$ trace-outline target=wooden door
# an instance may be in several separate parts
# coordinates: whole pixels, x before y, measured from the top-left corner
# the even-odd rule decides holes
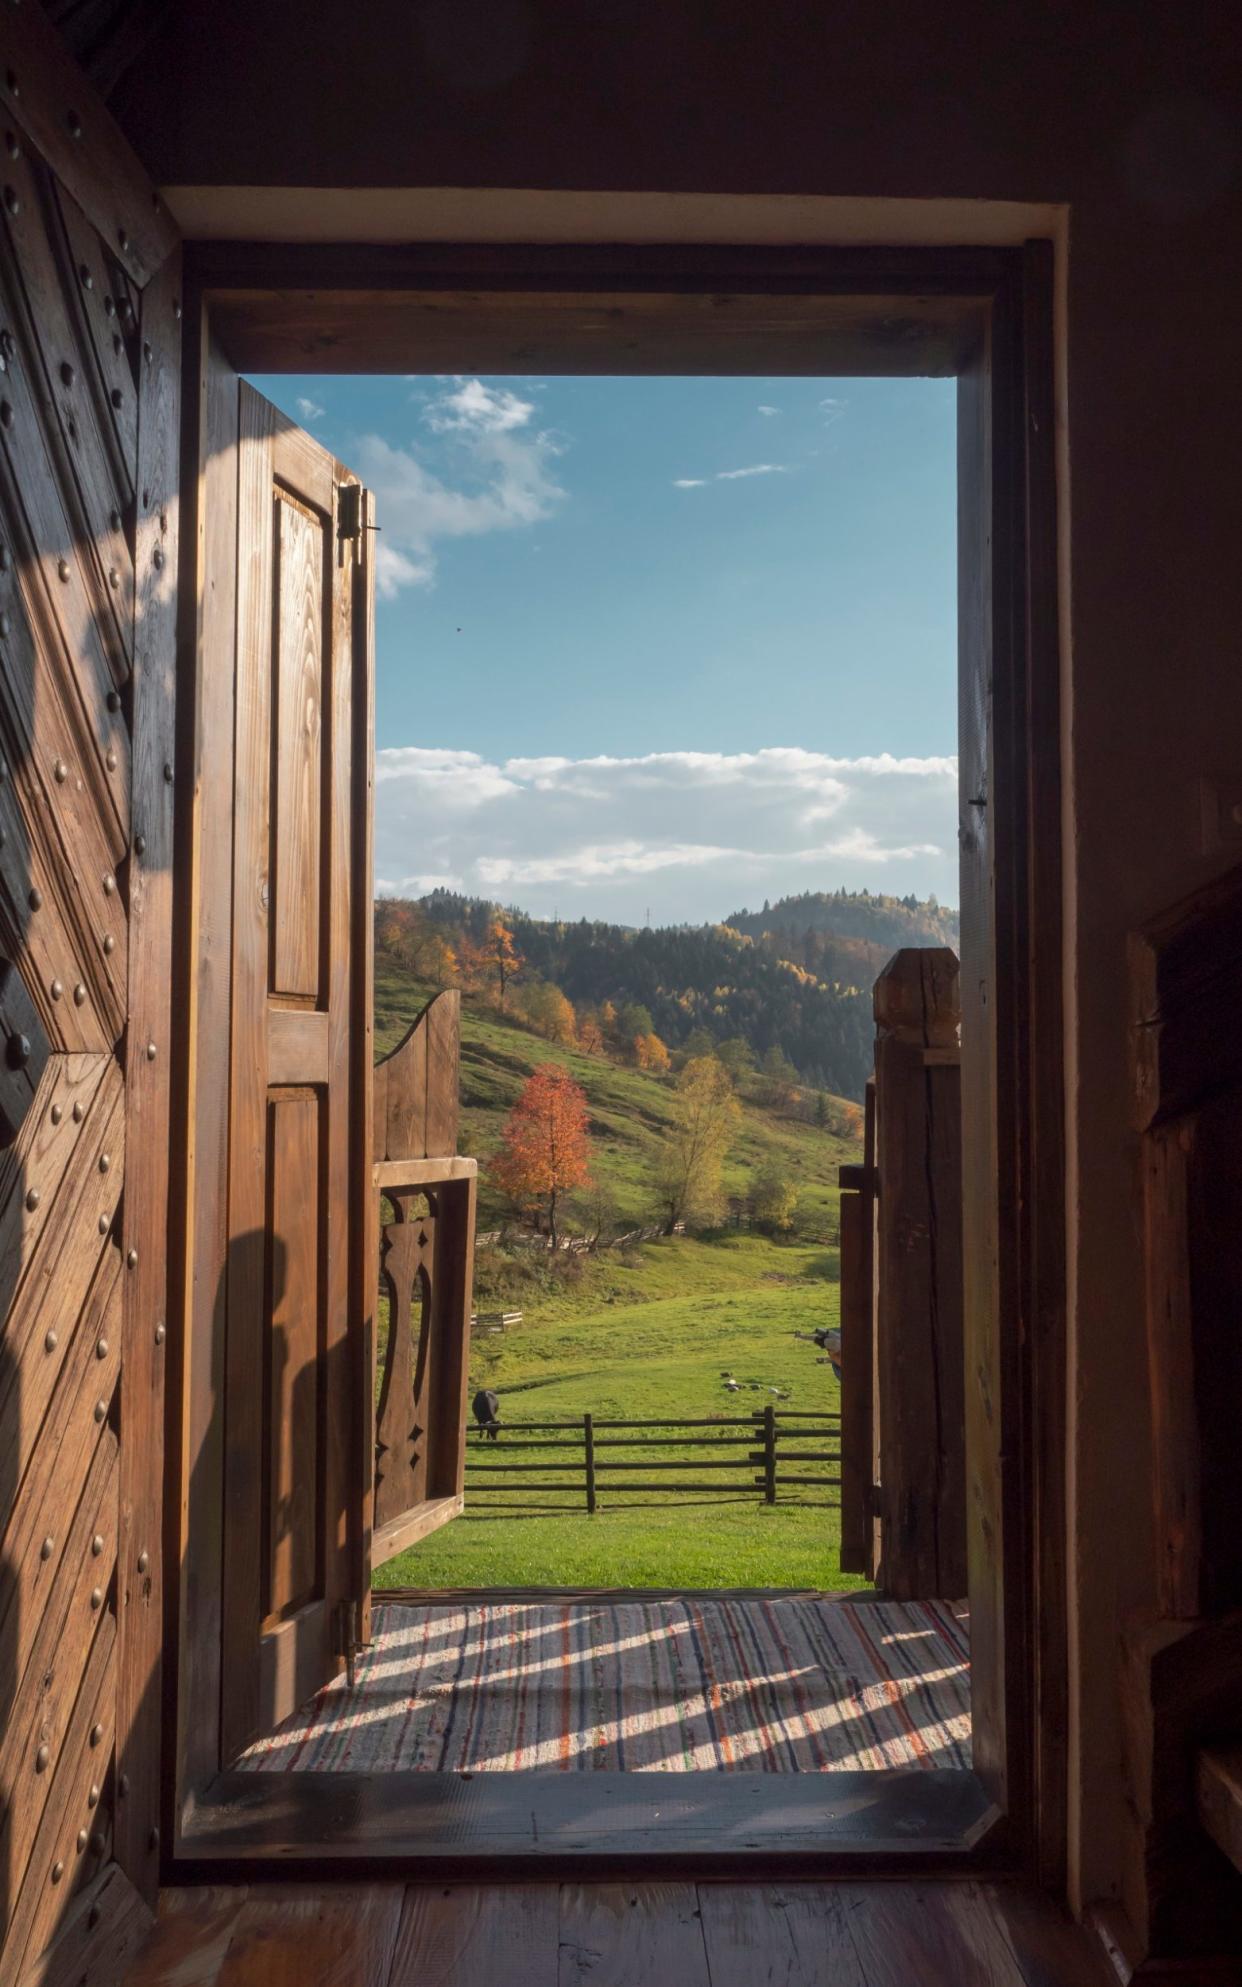
[[[0,31],[5,126],[0,207],[0,1980],[105,1976],[110,1943],[144,1918],[159,1872],[162,1395],[165,1366],[174,677],[180,262],[175,233],[140,169],[37,9],[7,9]],[[41,1957],[62,1938],[73,1959]]]
[[[225,1402],[222,1735],[225,1758],[290,1712],[331,1676],[354,1637],[366,1587],[362,1503],[368,1474],[359,1433],[369,1390],[369,1342],[354,1268],[371,1185],[359,1051],[369,1040],[366,965],[370,890],[364,875],[370,766],[354,731],[369,708],[369,616],[361,489],[324,449],[242,382],[237,397],[238,447],[232,973]]]

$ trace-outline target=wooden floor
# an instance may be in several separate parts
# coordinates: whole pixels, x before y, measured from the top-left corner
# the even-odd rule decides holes
[[[236,1886],[164,1892],[158,1923],[126,1978],[126,1987],[583,1987],[866,1987],[1103,1987],[1104,1975],[1088,1941],[1046,1902],[1014,1885],[888,1882],[841,1884],[436,1885],[365,1884]]]

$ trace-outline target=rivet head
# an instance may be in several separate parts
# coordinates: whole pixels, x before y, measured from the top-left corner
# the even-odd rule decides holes
[[[110,568],[108,574],[109,583],[111,588],[115,590],[119,588],[120,580],[120,576],[117,568]]]
[[[20,211],[20,200],[14,188],[7,185],[4,190],[4,204],[10,215],[16,216]]]
[[[83,1828],[79,1830],[76,1840],[76,1847],[79,1854],[85,1850],[89,1839],[87,1830]]]
[[[143,355],[145,363],[148,365],[152,364],[153,352],[150,343],[144,341],[143,348]]]
[[[70,575],[70,569],[68,560],[62,556],[58,561],[57,569],[59,577],[62,582],[68,582]]]
[[[68,769],[66,764],[63,760],[58,758],[55,762],[53,770],[55,779],[57,783],[64,783],[68,775]]]
[[[122,252],[127,252],[129,247],[129,238],[127,232],[122,228],[118,230],[118,243]]]
[[[74,1122],[81,1124],[85,1116],[85,1108],[80,1100],[75,1102],[72,1108],[72,1115]]]
[[[165,1342],[166,1334],[166,1327],[162,1322],[156,1325],[154,1336],[154,1340],[157,1345],[161,1345]]]
[[[54,1550],[55,1542],[52,1535],[48,1535],[43,1539],[40,1549],[40,1558],[45,1562],[50,1558]]]
[[[94,1412],[94,1420],[101,1425],[106,1418],[107,1412],[107,1402],[102,1399],[96,1401]]]
[[[96,1832],[91,1836],[90,1845],[92,1854],[98,1857],[103,1855],[105,1847],[105,1836],[100,1832]],[[92,1908],[98,1911],[98,1905]]]
[[[54,1103],[51,1108],[50,1113],[51,1121],[53,1125],[57,1125],[61,1122],[63,1115],[63,1107],[58,1103]]]
[[[145,852],[146,844],[146,839],[144,835],[139,834],[134,837],[134,851],[140,856]]]
[[[106,1336],[101,1336],[97,1342],[96,1349],[96,1355],[98,1359],[103,1360],[108,1356],[109,1346]]]
[[[115,772],[117,765],[117,756],[114,750],[109,749],[105,756],[105,762],[107,769],[111,772]]]
[[[118,1794],[123,1798],[128,1795],[130,1788],[130,1782],[127,1774],[122,1773],[119,1777],[118,1782]]]
[[[114,689],[107,692],[106,704],[109,711],[115,714],[121,709],[121,698],[119,692]]]
[[[66,122],[69,133],[76,140],[81,138],[83,129],[81,119],[76,112],[70,111],[67,115]]]
[[[112,934],[106,934],[102,941],[102,949],[105,955],[109,955],[113,952],[115,942]]]
[[[14,421],[14,411],[11,403],[6,400],[0,400],[0,426],[7,430],[12,428]]]
[[[122,527],[122,519],[120,511],[114,508],[110,511],[109,518],[110,528],[114,531],[120,531]]]
[[[164,553],[161,546],[156,545],[152,553],[153,564],[157,570],[161,570],[164,563]]]
[[[148,1571],[149,1565],[149,1554],[144,1550],[138,1556],[136,1564],[139,1574],[144,1574]]]
[[[84,288],[88,290],[93,289],[93,276],[87,264],[83,263],[79,267],[79,278]]]
[[[136,1268],[138,1261],[138,1253],[135,1248],[131,1248],[127,1254],[127,1264],[130,1269]]]
[[[69,361],[63,361],[59,369],[61,381],[66,388],[70,389],[74,386],[76,379],[75,369]]]
[[[33,1187],[26,1193],[25,1204],[28,1211],[33,1212],[41,1205],[41,1195],[38,1189]]]
[[[63,983],[58,979],[53,979],[50,986],[50,991],[52,999],[58,1001],[62,997],[63,991]]]
[[[36,911],[41,908],[44,900],[42,893],[37,887],[30,889],[28,896],[28,903],[30,908]]]
[[[16,161],[21,155],[21,148],[16,133],[8,129],[5,134],[5,147],[11,159]]]
[[[112,405],[118,409],[123,405],[123,394],[120,388],[115,388],[111,390],[110,398]]]
[[[6,1050],[6,1061],[9,1068],[16,1070],[25,1067],[30,1061],[32,1048],[29,1037],[20,1032],[9,1037]]]
[[[0,610],[0,638],[7,638],[11,632],[11,618],[9,614],[6,610]]]
[[[91,1729],[89,1737],[89,1742],[92,1748],[97,1748],[104,1736],[103,1728],[102,1724],[96,1723]]]
[[[87,997],[85,986],[81,983],[77,983],[74,988],[73,993],[73,998],[75,1005],[80,1006],[84,1005]]]
[[[64,1861],[59,1859],[52,1866],[51,1875],[51,1879],[54,1884],[61,1882],[64,1872]]]
[[[174,299],[173,306],[173,315],[175,320],[179,321],[182,314],[182,306],[179,299]]]
[[[54,1352],[58,1344],[58,1333],[53,1329],[49,1329],[45,1335],[45,1351],[48,1355]]]
[[[100,1234],[106,1234],[110,1226],[110,1218],[106,1212],[99,1215],[98,1226]]]
[[[115,888],[115,878],[110,872],[102,877],[102,885],[103,893],[107,896],[114,894]]]
[[[91,1553],[93,1557],[99,1557],[102,1553],[104,1549],[104,1541],[103,1536],[97,1533],[92,1539],[91,1544]]]
[[[88,1913],[88,1928],[93,1929],[98,1925],[101,1915],[101,1906],[97,1903],[92,1903]]]
[[[148,1842],[149,1848],[153,1850],[158,1848],[160,1843],[160,1832],[158,1826],[154,1826],[150,1831]]]
[[[35,1765],[37,1771],[44,1771],[50,1762],[50,1747],[46,1742],[40,1744],[35,1755]]]
[[[163,769],[163,775],[165,782],[171,784],[173,780],[173,768],[171,762],[165,762]]]
[[[154,1061],[157,1056],[157,1045],[153,1042],[148,1042],[146,1049],[146,1054],[148,1061]]]
[[[96,1611],[101,1607],[103,1599],[103,1592],[101,1588],[97,1587],[92,1590],[90,1597],[90,1604],[92,1611]]]
[[[104,300],[104,310],[106,315],[111,318],[115,315],[115,303],[111,296],[106,296]]]

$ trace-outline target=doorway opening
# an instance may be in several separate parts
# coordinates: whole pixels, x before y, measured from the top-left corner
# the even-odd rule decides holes
[[[391,1839],[391,1854],[436,1854],[428,1819],[464,1784],[481,1857],[583,1853],[632,1859],[678,1847],[709,1860],[779,1848],[812,1858],[907,1842],[959,1855],[1020,1809],[1029,1542],[1024,1486],[1006,1484],[1001,1413],[1028,1413],[1016,1352],[998,1330],[1001,1139],[1029,1133],[1029,1098],[1015,1115],[997,1109],[1011,1079],[997,1055],[1016,1023],[995,904],[1025,843],[1029,738],[995,733],[998,636],[1016,636],[1014,574],[997,566],[996,518],[1026,502],[994,448],[1022,381],[1022,345],[1012,340],[1022,259],[997,258],[991,289],[907,298],[906,352],[850,292],[804,290],[795,309],[771,289],[770,271],[737,295],[759,311],[768,380],[783,377],[783,318],[796,345],[819,308],[813,373],[802,351],[788,375],[818,390],[870,372],[951,374],[963,528],[959,540],[965,949],[964,1068],[955,1147],[943,1092],[957,1078],[957,963],[906,961],[878,1010],[877,1087],[868,1112],[862,1072],[847,1070],[871,989],[819,977],[809,923],[797,942],[731,903],[712,942],[732,948],[760,1006],[774,975],[830,997],[845,1041],[842,1072],[802,1066],[783,1047],[767,1000],[768,1042],[730,1034],[729,982],[706,987],[688,1027],[637,998],[567,990],[580,936],[553,904],[551,917],[519,919],[508,901],[456,888],[456,869],[411,867],[430,888],[383,900],[372,967],[371,592],[377,574],[394,587],[415,562],[411,543],[383,543],[383,503],[239,375],[271,364],[281,293],[231,292],[223,260],[202,270],[204,432],[199,436],[200,560],[217,515],[239,551],[231,612],[218,625],[234,666],[218,715],[234,740],[229,1210],[222,1319],[199,1330],[205,1365],[222,1338],[223,1366],[200,1427],[218,1446],[225,1523],[217,1570],[237,1667],[212,1670],[212,1649],[189,1654],[184,1601],[180,1707],[221,1705],[184,1745],[183,1793],[175,1819],[180,1855],[327,1854],[331,1806],[349,1792],[357,1845]],[[561,1146],[598,1126],[619,1179],[622,1143],[602,1101],[609,1089],[660,1092],[655,1142],[673,1146],[711,1087],[791,1153],[817,1146],[826,1219],[804,1239],[837,1263],[814,1270],[788,1235],[789,1182],[762,1154],[730,1194],[726,1141],[712,1222],[668,1195],[674,1165],[650,1168],[664,1233],[634,1236],[629,1210],[594,1207],[568,1223],[565,1180],[522,1176],[525,1134],[557,1112]],[[582,1497],[580,1532],[660,1489],[658,1504],[709,1517],[710,1545],[669,1521],[672,1576],[641,1595],[646,1579],[448,1578],[487,1564],[468,1554],[472,1508],[490,1497],[507,1517],[483,1520],[484,1549],[519,1557],[533,1493],[562,1509]],[[553,1397],[572,1377],[575,1331],[596,1311],[676,1306],[669,1266],[687,1269],[687,1332],[742,1308],[745,1343],[718,1355],[712,1401],[644,1398],[637,1414],[594,1357],[594,1406]],[[899,1502],[897,1478],[885,1483],[885,1429],[918,1439],[896,1403],[903,1358],[885,1364],[884,1295],[899,1296],[898,1253],[886,1250],[884,1164],[900,1156],[934,1198],[930,1221],[907,1220],[923,1269],[935,1390],[931,1482],[953,1483],[957,1529],[914,1470]],[[970,1581],[826,1602],[829,1579],[722,1581],[726,1505],[765,1524],[841,1500],[836,1577],[859,1585],[909,1558],[909,1582],[924,1531],[966,1570],[968,1481],[988,1522]],[[505,761],[466,745],[388,746],[380,733],[377,788],[396,779],[385,753],[412,754],[453,806],[452,779],[473,772],[519,785],[518,764],[560,805],[588,754],[511,753]],[[673,347],[682,380],[704,374],[701,297],[678,322],[678,292],[627,304],[657,379]],[[529,372],[454,373],[433,405],[513,435]],[[680,1836],[662,1825],[642,1770],[762,1765],[799,1775],[769,1809],[758,1776],[696,1773]],[[964,1688],[967,1601],[983,1615],[982,1719],[969,1752]],[[511,1095],[496,1153],[473,1151],[482,1089],[503,1069]],[[636,1767],[600,1833],[586,1789],[567,1795],[568,1763],[594,1767],[594,1786]],[[492,337],[505,346],[512,295],[494,310],[462,305],[463,357]],[[714,483],[775,482],[789,472],[771,461],[673,479],[689,497]],[[553,866],[509,849],[491,875],[559,884]],[[765,1284],[782,1355],[807,1362],[790,1382],[758,1330]],[[571,317],[544,331],[549,379],[577,335]],[[672,1308],[656,1319],[647,1379],[676,1347]],[[487,1195],[504,1194],[513,1222],[479,1217],[480,1158]],[[851,1256],[850,1285],[833,1324],[830,1269]],[[432,961],[431,986],[408,969],[397,995],[403,945]],[[204,1549],[191,1510],[178,1543],[183,1567]],[[465,1012],[444,957],[471,962]],[[533,1283],[547,1314],[528,1328],[518,1299]],[[1026,646],[1005,651],[1006,696],[1026,666]],[[263,876],[254,932],[245,933],[246,884]],[[950,1343],[951,1234],[963,1237]],[[966,1363],[987,1383],[986,1411],[967,1400]],[[720,757],[750,760],[790,748],[758,741]],[[916,890],[902,907],[926,934],[930,907]],[[473,1727],[472,1750],[453,1752],[444,1727]],[[723,1493],[716,1472],[737,1471],[750,1498]],[[869,364],[832,368],[834,338]],[[793,1302],[822,1310],[804,1340]],[[186,1405],[194,1422],[193,1338],[187,1351]],[[530,1708],[535,1736],[520,1737],[512,1707]],[[260,1077],[237,1019],[263,1044]],[[514,1412],[514,1396],[540,1396],[541,1414]],[[772,1530],[760,1537],[768,1568],[781,1560]],[[400,1567],[399,1585],[369,1573],[382,1560]],[[563,1371],[550,1373],[549,1339],[560,1334]],[[897,1708],[892,1732],[876,1726],[877,1707]],[[737,354],[726,368],[735,383],[749,375]]]

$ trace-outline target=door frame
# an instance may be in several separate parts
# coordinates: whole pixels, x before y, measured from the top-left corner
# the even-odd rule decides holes
[[[963,1101],[969,1508],[976,1755],[973,1808],[960,1789],[906,1837],[893,1831],[896,1794],[847,1824],[807,1808],[807,1835],[753,1849],[752,1869],[769,1853],[780,1870],[1001,1864],[1060,1886],[1065,1862],[1067,1673],[1065,1247],[1061,955],[1061,735],[1053,364],[1053,245],[1040,239],[1016,248],[781,248],[205,243],[186,247],[184,501],[179,776],[193,803],[180,811],[178,873],[184,881],[175,985],[178,1012],[217,996],[210,959],[221,937],[202,825],[215,768],[205,745],[220,688],[204,665],[203,574],[212,557],[196,507],[210,479],[210,355],[214,343],[240,372],[562,372],[954,375],[958,378],[960,801],[963,921],[976,971],[963,975]],[[188,1492],[210,1460],[213,1317],[187,1301],[177,1335],[182,1361],[169,1390],[173,1469],[166,1557],[170,1576],[169,1874],[275,1865],[323,1873],[359,1857],[442,1868],[432,1831],[449,1825],[442,1796],[404,1794],[371,1832],[325,1834],[319,1803],[309,1774],[281,1779],[282,1821],[254,1777],[223,1774],[194,1710],[196,1637],[213,1632],[213,1596],[197,1582],[197,1543],[183,1524]],[[498,1789],[468,1841],[455,1814],[453,1868],[511,1872],[691,1867],[719,1872],[739,1855],[705,1829],[663,1849],[630,1802],[627,1826],[582,1848],[517,1850],[496,1821]],[[212,1217],[212,1153],[186,1145],[199,1184],[182,1182],[172,1280],[195,1292]],[[184,1024],[178,1086],[189,1132],[196,1093],[192,1030]],[[301,1822],[289,1818],[291,1779],[303,1782]]]

